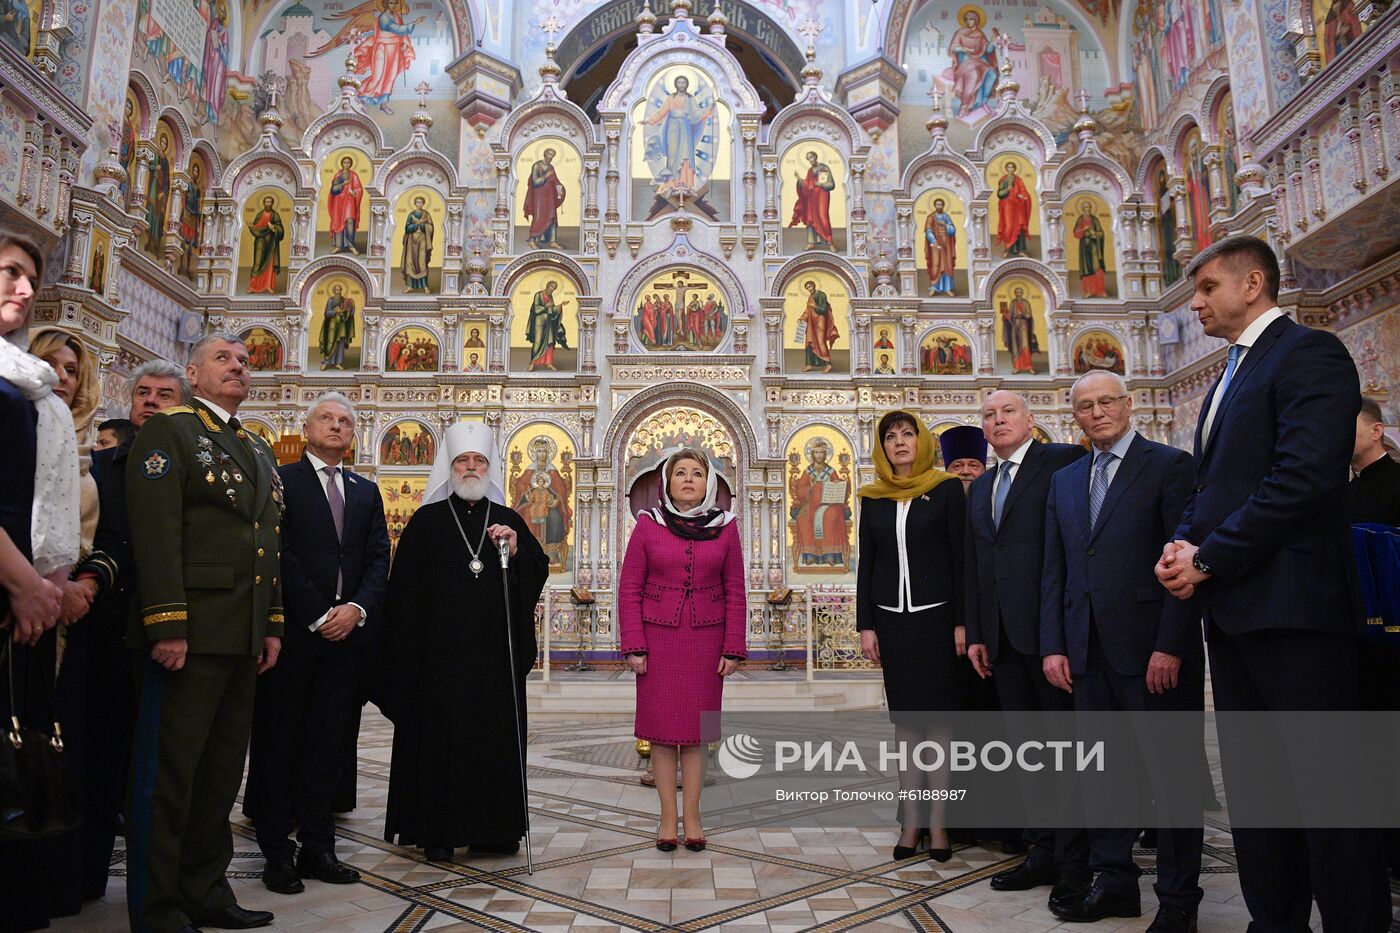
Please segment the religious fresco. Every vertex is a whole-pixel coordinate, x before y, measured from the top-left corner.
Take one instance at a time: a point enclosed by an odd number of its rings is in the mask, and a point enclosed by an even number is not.
[[[508,366],[515,372],[576,371],[578,355],[577,350],[578,291],[570,277],[555,269],[537,269],[517,279],[512,292]]]
[[[161,257],[161,247],[166,220],[169,215],[169,202],[173,167],[177,164],[179,155],[174,133],[166,121],[159,121],[154,136],[155,153],[149,163],[144,221],[138,229],[138,238],[142,249],[156,257]]]
[[[847,169],[844,157],[831,145],[823,142],[802,141],[790,147],[781,159],[778,175],[781,180],[780,212],[785,213],[788,221],[783,233],[783,250],[790,254],[812,249],[842,251],[846,249],[847,207],[846,177]]]
[[[642,288],[632,315],[632,329],[641,345],[648,350],[675,351],[706,351],[715,349],[726,337],[729,321],[729,303],[725,293],[711,276],[697,269],[673,268],[650,279]]]
[[[895,354],[890,351],[876,351],[873,372],[876,375],[897,375],[897,371],[895,367]]]
[[[395,473],[380,473],[377,479],[384,505],[387,530],[391,548],[395,548],[410,518],[422,504],[426,493],[427,477],[423,475],[406,475]]]
[[[847,373],[851,371],[849,308],[849,296],[846,285],[836,274],[825,270],[813,270],[792,276],[784,291],[784,370],[789,373]]]
[[[551,574],[570,571],[575,531],[573,504],[574,478],[574,446],[568,435],[554,425],[542,422],[521,427],[507,446],[507,502],[523,519],[548,556]]]
[[[988,212],[989,234],[994,258],[1040,257],[1040,222],[1036,172],[1029,160],[1018,154],[998,154],[988,158],[986,181],[992,192]]]
[[[1082,90],[1095,111],[1106,108],[1105,92],[1113,83],[1108,51],[1099,35],[1085,27],[1085,17],[1064,0],[995,0],[981,4],[952,0],[931,0],[917,9],[907,24],[900,61],[910,76],[899,96],[901,158],[908,159],[929,147],[925,123],[935,110],[949,118],[948,141],[955,150],[970,147],[977,129],[992,116],[1001,102],[997,93],[1002,66],[1008,62],[1025,105],[1059,138],[1067,138],[1079,112],[1078,100]]]
[[[390,294],[415,295],[440,294],[446,211],[445,203],[440,193],[425,187],[413,187],[404,192],[395,204],[391,257],[393,273],[390,277]]]
[[[13,47],[23,56],[32,59],[37,41],[39,25],[42,17],[42,0],[0,0],[0,39]]]
[[[191,3],[181,3],[170,0],[138,0],[136,11],[137,51],[148,61],[153,62],[170,84],[190,115],[199,123],[218,123],[224,112],[230,73],[235,66],[235,51],[231,46],[231,28],[238,11],[236,4],[232,9],[228,0],[195,0]]]
[[[243,229],[240,246],[237,290],[250,295],[282,295],[287,287],[286,266],[290,244],[286,242],[293,216],[292,200],[286,192],[277,188],[263,188],[253,192],[245,201],[242,210]]]
[[[461,332],[463,334],[462,371],[469,373],[482,373],[488,370],[490,362],[487,343],[487,338],[490,333],[489,324],[486,319],[470,318],[462,321]]]
[[[1159,160],[1148,176],[1152,185],[1151,199],[1157,206],[1157,227],[1158,249],[1163,286],[1168,288],[1182,277],[1182,267],[1175,254],[1177,217],[1176,204],[1165,161]]]
[[[187,171],[188,184],[181,198],[179,221],[181,249],[176,271],[191,281],[195,281],[197,269],[197,260],[204,233],[203,207],[209,191],[211,172],[207,158],[202,151],[197,150],[191,154]]]
[[[856,481],[853,453],[849,443],[841,432],[824,425],[813,425],[798,431],[787,446],[787,538],[790,567],[796,573],[838,575],[851,572],[855,562],[853,551],[854,507],[853,497]]]
[[[1040,284],[1028,278],[1012,276],[1000,281],[993,292],[993,306],[996,316],[996,372],[1005,375],[1044,375],[1049,373],[1048,354],[1048,333],[1046,319],[1046,299]]]
[[[140,135],[141,116],[142,110],[134,90],[128,87],[123,106],[123,118],[121,126],[118,147],[118,159],[126,173],[120,184],[120,190],[124,207],[129,203],[131,188],[135,178],[137,151],[137,142]]]
[[[1116,262],[1113,234],[1113,214],[1100,196],[1088,194],[1072,194],[1065,200],[1064,225],[1066,232],[1065,252],[1070,296],[1078,298],[1106,298],[1117,297]]]
[[[1214,125],[1216,138],[1221,149],[1222,157],[1221,167],[1222,179],[1227,193],[1228,213],[1233,216],[1238,210],[1240,205],[1240,189],[1236,176],[1238,172],[1237,138],[1231,92],[1226,91],[1217,103]]]
[[[308,331],[307,370],[334,370],[357,371],[361,365],[362,330],[360,324],[365,302],[364,290],[357,278],[344,274],[332,274],[318,279],[310,294],[311,317]]]
[[[1206,147],[1199,127],[1194,127],[1185,134],[1182,143],[1182,170],[1185,181],[1187,206],[1189,211],[1195,252],[1199,253],[1211,244],[1209,173],[1205,163]]]
[[[88,268],[87,288],[100,295],[105,294],[108,282],[108,267],[110,260],[110,236],[102,230],[94,229],[91,238]]]
[[[1225,23],[1220,0],[1138,0],[1132,9],[1129,54],[1134,72],[1139,114],[1144,129],[1151,130],[1172,121],[1177,109],[1173,106],[1192,85],[1223,69],[1226,63],[1225,42]]]
[[[1310,3],[1316,38],[1324,67],[1363,34],[1363,24],[1357,11],[1355,0],[1304,0]]]
[[[572,253],[578,253],[583,194],[582,160],[576,147],[562,139],[547,137],[532,141],[520,150],[515,161],[515,241],[519,250],[552,248]]]
[[[921,293],[934,297],[967,296],[967,274],[966,211],[962,200],[949,189],[935,188],[923,192],[915,201],[914,216],[918,237],[916,252],[918,284]]]
[[[645,96],[632,110],[631,160],[633,218],[647,221],[674,211],[677,202],[683,200],[688,208],[718,222],[730,221],[730,191],[732,175],[732,110],[725,102],[716,99],[714,80],[694,66],[676,65],[660,70],[652,79]]]
[[[971,343],[965,335],[949,327],[930,331],[922,340],[919,351],[919,372],[924,375],[972,375],[973,368]]]
[[[320,182],[316,224],[315,255],[341,254],[361,257],[367,252],[369,213],[365,187],[373,175],[369,159],[363,152],[355,149],[337,149],[327,154],[322,161],[319,174]]]
[[[431,431],[422,423],[411,420],[404,420],[396,423],[385,432],[380,441],[379,452],[379,466],[384,467],[407,466],[432,466],[436,455],[435,439]]]
[[[396,332],[386,344],[383,366],[383,372],[435,372],[439,370],[440,354],[440,343],[432,333],[421,327],[406,327]]]
[[[1098,370],[1107,370],[1121,375],[1125,374],[1124,352],[1121,341],[1107,332],[1095,330],[1082,334],[1075,340],[1071,352],[1074,375],[1082,375],[1088,372]]]
[[[240,336],[247,347],[249,356],[249,369],[256,372],[281,370],[285,368],[283,346],[280,338],[272,331],[263,327],[255,327],[241,333]]]

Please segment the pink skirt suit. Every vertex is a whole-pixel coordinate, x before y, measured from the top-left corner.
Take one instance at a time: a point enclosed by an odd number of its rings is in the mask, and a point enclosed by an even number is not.
[[[681,537],[643,511],[629,542],[619,578],[618,610],[622,654],[643,653],[647,655],[647,672],[637,677],[636,737],[667,745],[695,745],[718,740],[718,729],[702,729],[701,713],[721,711],[723,679],[717,672],[721,657],[745,658],[746,602],[744,571],[737,521],[730,522],[714,540],[691,540]]]

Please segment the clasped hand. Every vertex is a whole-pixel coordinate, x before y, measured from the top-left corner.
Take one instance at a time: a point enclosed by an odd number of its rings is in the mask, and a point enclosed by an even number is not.
[[[1161,558],[1154,568],[1155,575],[1169,593],[1179,599],[1188,599],[1194,595],[1197,586],[1210,577],[1195,568],[1193,560],[1198,550],[1197,546],[1185,540],[1178,539],[1165,544]]]

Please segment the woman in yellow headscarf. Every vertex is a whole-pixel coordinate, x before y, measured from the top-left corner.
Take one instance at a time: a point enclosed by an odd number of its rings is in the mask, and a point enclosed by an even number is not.
[[[910,412],[895,410],[881,417],[872,448],[877,480],[860,488],[859,551],[857,578],[857,622],[863,653],[868,659],[881,663],[887,701],[898,739],[909,748],[931,736],[926,722],[930,711],[966,709],[966,678],[955,649],[955,629],[962,624],[965,497],[959,477],[935,467],[935,441],[926,426]],[[893,853],[896,859],[915,856],[924,837],[929,839],[929,857],[944,862],[952,855],[947,834],[934,817],[939,811],[926,802],[906,801],[900,807],[901,835]],[[928,775],[908,770],[900,775],[904,790],[928,788]]]

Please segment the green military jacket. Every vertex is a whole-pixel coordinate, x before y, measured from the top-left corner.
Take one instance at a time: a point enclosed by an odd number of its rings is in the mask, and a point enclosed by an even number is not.
[[[152,416],[135,438],[128,460],[126,482],[131,541],[137,564],[138,590],[128,643],[135,646],[168,638],[186,638],[190,654],[260,654],[265,636],[281,636],[284,622],[280,581],[280,526],[285,505],[274,455],[267,443],[251,431],[235,430],[196,398],[189,406],[172,407]]]

